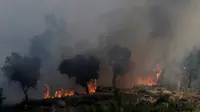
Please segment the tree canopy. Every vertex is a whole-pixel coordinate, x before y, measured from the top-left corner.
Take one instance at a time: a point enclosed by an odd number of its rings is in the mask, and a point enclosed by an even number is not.
[[[33,58],[25,56],[21,56],[19,53],[13,52],[11,55],[6,57],[4,67],[3,65],[2,70],[4,74],[8,79],[9,80],[14,82],[18,82],[23,91],[25,95],[25,98],[28,99],[28,95],[27,93],[29,88],[35,88],[39,79],[40,75],[40,60],[37,58]]]
[[[97,59],[91,56],[87,57],[82,55],[78,55],[73,58],[64,60],[63,60],[60,64],[58,68],[58,70],[59,70],[61,74],[67,74],[69,78],[74,77],[76,78],[76,83],[79,84],[84,87],[87,87],[87,83],[92,79],[98,79],[99,75],[99,73],[98,73],[100,69],[99,64],[100,66],[100,61]]]
[[[128,48],[124,48],[118,45],[116,45],[112,47],[108,53],[108,59],[109,63],[112,67],[113,75],[113,85],[115,88],[115,81],[117,77],[117,76],[124,75],[127,71],[128,73],[130,62],[131,52]]]

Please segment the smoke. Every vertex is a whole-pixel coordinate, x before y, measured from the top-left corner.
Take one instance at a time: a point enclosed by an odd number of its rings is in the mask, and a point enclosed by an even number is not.
[[[72,0],[64,1],[49,0],[19,1],[12,1],[2,0],[0,3],[0,15],[2,15],[0,19],[1,26],[0,27],[0,37],[1,49],[0,65],[4,65],[3,64],[5,57],[9,55],[13,51],[19,52],[22,54],[34,56],[35,55],[39,55],[43,60],[42,76],[38,86],[38,91],[32,91],[28,94],[34,98],[42,98],[44,90],[43,84],[47,83],[52,86],[51,89],[53,91],[61,87],[69,88],[74,87],[74,81],[69,79],[65,76],[59,74],[56,68],[58,63],[64,58],[76,54],[84,49],[94,48],[94,45],[89,43],[94,42],[101,33],[103,28],[101,24],[98,19],[100,15],[108,11],[116,8],[120,6],[119,1],[107,0],[101,0],[103,1],[96,0],[92,0],[76,1]],[[2,76],[0,81],[1,85],[4,89],[4,93],[7,98],[7,102],[15,102],[19,101],[23,98],[23,94],[20,90],[15,83],[8,83],[6,79]],[[31,46],[38,46],[33,49],[31,47]],[[14,90],[16,94],[12,94]],[[46,21],[44,18],[46,15]]]
[[[145,75],[147,71],[152,70],[155,64],[160,63],[167,67],[168,66],[173,65],[173,60],[181,62],[194,46],[198,45],[200,41],[198,37],[200,32],[198,30],[200,26],[198,10],[200,2],[196,1],[178,0],[103,0],[78,0],[58,1],[54,0],[14,1],[2,0],[0,3],[0,15],[5,15],[0,17],[0,23],[2,23],[0,27],[0,46],[1,55],[0,60],[0,65],[2,65],[5,58],[11,51],[17,51],[23,54],[37,55],[43,59],[43,76],[40,81],[38,91],[32,92],[29,94],[41,99],[43,91],[42,87],[44,83],[48,83],[54,89],[65,86],[66,87],[74,87],[74,82],[65,76],[60,75],[56,69],[59,63],[62,59],[74,56],[75,54],[90,53],[96,55],[102,59],[106,58],[106,53],[112,45],[117,44],[129,48],[132,52],[132,56],[131,58],[135,64],[134,69],[121,79],[129,79],[123,82],[125,87],[130,87],[136,80],[136,75]],[[23,95],[15,85],[15,84],[7,86],[7,82],[3,79],[2,84],[9,101],[13,101],[20,100],[20,97],[16,98],[16,96]],[[111,85],[111,75],[106,63],[102,62],[101,74],[98,82],[102,85]],[[168,80],[174,79],[174,73],[170,70],[166,72]],[[18,93],[12,94],[12,91],[19,91]],[[31,46],[36,46],[31,50]],[[44,18],[46,14],[46,21]]]
[[[175,37],[172,42],[171,44],[171,48],[170,50],[171,54],[170,58],[172,58],[176,57],[179,61],[187,55],[184,54],[188,54],[195,46],[199,47],[198,45],[200,41],[199,36],[199,32],[198,30],[200,26],[199,22],[200,18],[200,16],[195,12],[198,10],[199,10],[198,4],[200,3],[199,1],[195,1],[190,4],[185,12],[179,18],[179,20],[177,26],[175,28],[175,33],[172,35]],[[175,53],[172,53],[173,52]]]
[[[147,72],[153,69],[157,63],[161,63],[161,64],[166,70],[165,82],[174,86],[175,86],[179,76],[177,70],[173,70],[174,68],[179,70],[180,64],[191,51],[193,47],[198,46],[200,41],[198,37],[199,35],[198,29],[199,25],[198,22],[199,18],[197,13],[194,13],[198,10],[199,2],[197,1],[179,1],[181,0],[172,1],[160,0],[162,1],[154,0],[155,1],[144,2],[137,6],[131,6],[126,10],[125,14],[121,11],[115,12],[115,15],[124,15],[122,20],[123,22],[115,24],[116,21],[119,22],[115,17],[110,17],[111,24],[107,23],[108,35],[100,41],[104,40],[102,43],[107,43],[107,45],[111,45],[116,43],[125,46],[129,47],[132,51],[132,59],[135,64],[133,73],[130,73],[129,76],[125,76],[123,77],[129,77],[128,80],[122,82],[126,83],[123,87],[129,87],[137,81],[137,75],[147,75]],[[109,16],[112,14],[106,14]],[[103,45],[107,47],[105,44],[101,44]],[[135,0],[131,2],[136,2]],[[114,22],[112,20],[116,20]]]

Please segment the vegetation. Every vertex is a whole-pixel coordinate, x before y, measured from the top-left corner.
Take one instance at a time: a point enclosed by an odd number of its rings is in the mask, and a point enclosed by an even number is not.
[[[192,81],[197,79],[198,77],[198,70],[200,67],[200,51],[195,49],[196,50],[192,50],[194,51],[190,53],[183,62],[184,67],[183,68],[187,77],[188,77],[188,88],[191,88],[191,85]]]
[[[3,101],[5,98],[3,96],[3,90],[4,89],[0,88],[0,108],[2,106],[3,102]]]
[[[112,94],[112,92],[105,94],[106,93],[99,94],[101,93],[97,93],[93,95],[89,95],[75,96],[67,97],[59,99],[48,99],[42,100],[26,101],[20,104],[11,107],[7,107],[7,108],[11,109],[23,110],[23,112],[32,112],[31,110],[35,110],[34,112],[36,111],[39,112],[43,112],[46,110],[51,110],[52,108],[58,112],[61,112],[65,110],[65,109],[70,110],[72,110],[68,112],[74,112],[76,110],[80,112],[184,112],[197,112],[199,111],[199,107],[200,101],[199,102],[200,97],[197,95],[192,95],[182,94],[182,98],[181,99],[178,95],[178,98],[176,92],[175,94],[166,92],[164,92],[168,90],[163,90],[163,92],[161,95],[160,91],[155,89],[155,91],[152,87],[151,90],[140,88],[131,93],[123,93],[119,92],[115,94]],[[60,106],[60,101],[65,102],[65,106]],[[36,110],[35,111],[36,107],[39,110]],[[5,111],[6,107],[4,107]],[[11,110],[14,111],[16,110]]]
[[[86,57],[81,55],[78,55],[73,58],[65,60],[62,61],[58,68],[58,70],[59,70],[61,74],[67,74],[69,78],[74,77],[76,78],[76,83],[81,85],[82,86],[86,88],[87,94],[88,92],[88,90],[87,86],[88,82],[92,79],[97,79],[99,77],[99,73],[98,72],[100,68],[99,65],[100,64],[99,60],[91,56],[90,57]]]
[[[25,56],[21,56],[19,53],[13,52],[11,55],[11,56],[6,57],[4,67],[3,65],[2,70],[4,74],[4,76],[8,78],[8,80],[19,83],[20,86],[25,96],[25,99],[28,100],[28,90],[31,88],[36,88],[37,82],[39,80],[40,74],[40,60],[37,58],[33,58]]]
[[[128,72],[130,63],[131,52],[128,48],[124,48],[118,45],[116,45],[112,47],[108,53],[109,64],[112,66],[113,75],[112,84],[113,88],[116,88],[116,78],[121,75],[126,74],[124,73]]]

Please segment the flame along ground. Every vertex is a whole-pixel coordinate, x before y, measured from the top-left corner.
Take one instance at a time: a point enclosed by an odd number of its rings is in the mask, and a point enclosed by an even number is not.
[[[137,84],[140,85],[144,85],[148,86],[159,85],[159,84],[158,80],[162,72],[162,70],[160,64],[157,64],[155,69],[152,70],[157,73],[154,74],[153,76],[152,73],[149,73],[146,79],[146,77],[139,76],[137,79]]]
[[[74,89],[70,90],[62,88],[58,89],[60,90],[55,91],[55,93],[51,95],[50,90],[50,88],[48,84],[43,85],[46,87],[46,92],[44,94],[44,99],[55,98],[59,98],[67,96],[73,96],[75,92],[75,90]],[[91,94],[96,92],[96,87],[97,89],[96,82],[96,78],[95,80],[91,80],[88,84],[87,87],[88,85],[88,92]],[[86,92],[82,93],[85,94],[85,93]]]
[[[158,80],[161,74],[162,70],[160,64],[157,64],[155,69],[152,70],[156,73],[153,76],[151,73],[146,77],[139,76],[137,79],[137,85],[144,85],[148,86],[159,85]],[[73,96],[75,92],[75,90],[74,89],[70,90],[69,90],[62,88],[58,89],[60,90],[55,91],[55,93],[51,95],[49,85],[47,84],[43,85],[46,87],[46,92],[44,93],[44,97],[45,99],[52,98],[60,98],[66,96]],[[91,80],[88,84],[87,86],[88,88],[88,92],[91,94],[96,92],[97,87],[96,82],[97,82],[96,79],[95,80]]]

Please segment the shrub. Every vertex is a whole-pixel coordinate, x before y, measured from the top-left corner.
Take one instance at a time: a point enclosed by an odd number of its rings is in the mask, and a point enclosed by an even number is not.
[[[96,112],[96,107],[94,106],[90,106],[90,112]]]
[[[109,106],[108,106],[106,101],[102,102],[98,102],[96,105],[96,112],[111,112],[109,110]]]
[[[86,105],[82,105],[82,108],[83,112],[90,112],[90,106]]]
[[[110,102],[109,100],[109,106],[110,112],[118,112],[119,110],[119,106],[118,106],[116,101],[111,100]]]
[[[153,105],[151,103],[143,101],[144,102],[142,102],[138,104],[137,103],[135,107],[134,105],[133,112],[150,112],[151,108],[152,110]]]

